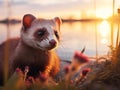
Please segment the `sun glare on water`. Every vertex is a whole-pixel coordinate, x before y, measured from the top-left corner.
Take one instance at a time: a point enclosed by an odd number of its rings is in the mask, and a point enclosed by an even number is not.
[[[104,19],[104,21],[100,23],[97,27],[98,32],[101,38],[101,43],[103,44],[107,44],[109,42],[110,28],[110,24],[106,21]]]
[[[110,18],[108,17],[112,16],[112,10],[110,9],[105,8],[101,8],[101,9],[96,10],[96,17],[104,19]]]

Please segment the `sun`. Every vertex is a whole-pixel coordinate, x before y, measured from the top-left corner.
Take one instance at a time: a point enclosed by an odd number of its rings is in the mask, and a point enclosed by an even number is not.
[[[99,8],[101,9],[97,9],[96,12],[96,17],[104,19],[110,18],[108,17],[112,16],[112,10],[107,8]]]

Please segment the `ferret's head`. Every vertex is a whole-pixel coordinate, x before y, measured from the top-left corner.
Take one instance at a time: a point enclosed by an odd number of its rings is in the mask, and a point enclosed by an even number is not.
[[[24,15],[22,23],[23,24],[21,32],[21,38],[23,42],[27,45],[37,49],[43,50],[44,51],[53,49],[58,45],[60,38],[60,31],[61,19],[57,17],[56,17],[53,19],[47,20],[49,19],[38,19],[34,16],[30,14],[25,14],[27,15]]]

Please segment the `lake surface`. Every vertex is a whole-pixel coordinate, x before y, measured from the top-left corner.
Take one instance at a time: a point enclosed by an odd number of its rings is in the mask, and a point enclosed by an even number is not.
[[[98,55],[98,56],[102,55],[106,55],[109,51],[109,47],[107,46],[111,45],[111,23],[110,23],[107,21],[103,21],[99,22],[96,22],[98,23],[92,22],[81,22],[67,23],[63,23],[61,27],[61,42],[57,50],[58,55],[63,59],[68,60],[70,60],[72,57],[75,51],[81,51],[85,46],[86,48],[84,53],[89,56],[94,56]],[[14,24],[9,26],[9,30],[8,31],[8,26],[5,24],[0,24],[0,44],[7,39],[7,37],[11,38],[13,37],[17,37],[21,34],[20,33],[21,24]],[[115,40],[118,28],[118,23],[114,24],[113,29],[114,42],[115,44]]]

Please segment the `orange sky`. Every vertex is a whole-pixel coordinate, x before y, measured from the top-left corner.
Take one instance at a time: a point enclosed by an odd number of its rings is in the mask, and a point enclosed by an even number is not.
[[[31,13],[37,16],[38,17],[53,18],[51,17],[58,16],[64,18],[74,18],[78,19],[83,18],[91,18],[95,17],[95,13],[96,15],[96,17],[105,18],[107,18],[112,15],[112,4],[113,0],[8,0],[10,2],[11,8],[9,6],[9,10],[11,13],[11,17],[14,18],[21,18],[24,14],[29,13]],[[6,6],[6,2],[7,0],[0,0],[0,19],[5,18],[7,17],[8,11]],[[115,0],[115,12],[117,12],[117,8],[120,7],[120,0]],[[95,8],[94,10],[95,5],[94,1],[96,1],[96,13],[95,12]]]

